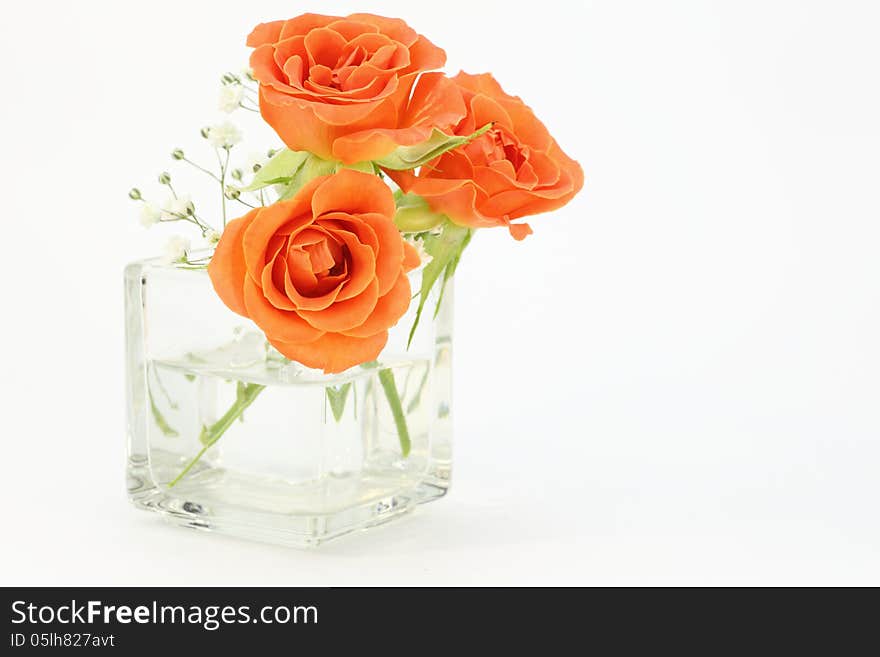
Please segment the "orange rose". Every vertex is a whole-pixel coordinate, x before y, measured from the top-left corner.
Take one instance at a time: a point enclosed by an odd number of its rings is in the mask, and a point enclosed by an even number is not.
[[[406,273],[420,263],[415,249],[403,240],[393,221],[395,205],[391,190],[376,176],[351,170],[342,170],[336,174],[313,179],[291,199],[255,209],[227,225],[207,270],[217,293],[230,309],[254,321],[265,333],[269,342],[288,358],[332,374],[376,358],[387,341],[387,330],[399,320],[410,304],[411,290]]]
[[[490,130],[464,146],[446,153],[422,168],[417,176],[413,171],[387,171],[404,191],[423,196],[434,211],[446,215],[455,223],[473,228],[506,225],[515,239],[521,240],[532,232],[528,224],[512,224],[511,220],[556,209],[566,204],[584,186],[581,166],[563,152],[544,126],[520,98],[506,94],[490,74],[470,75],[462,72],[454,78],[467,106],[467,115],[453,131],[458,135],[468,135],[489,123],[494,124]]]
[[[260,24],[248,37],[246,44],[255,48],[250,60],[254,75],[260,84],[260,107],[262,115],[290,149],[308,151],[322,158],[350,163],[381,158],[401,145],[412,145],[427,140],[433,127],[449,128],[464,116],[465,108],[452,83],[439,72],[422,76],[414,95],[413,87],[421,72],[441,67],[445,62],[445,52],[417,33],[401,20],[366,14],[354,14],[344,17],[305,14],[293,19]]]

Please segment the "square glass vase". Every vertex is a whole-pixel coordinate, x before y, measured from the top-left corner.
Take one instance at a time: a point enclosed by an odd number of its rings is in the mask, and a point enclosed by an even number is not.
[[[214,291],[205,269],[155,259],[132,263],[125,272],[127,415],[127,482],[129,499],[137,507],[158,513],[176,524],[256,540],[300,547],[314,546],[344,534],[382,524],[445,494],[450,485],[452,432],[451,406],[452,281],[448,281],[442,295],[435,284],[408,348],[409,334],[415,320],[418,297],[390,333],[388,342],[377,360],[332,376],[288,360],[272,348],[257,325],[227,309]],[[421,287],[421,270],[409,274],[414,295]]]

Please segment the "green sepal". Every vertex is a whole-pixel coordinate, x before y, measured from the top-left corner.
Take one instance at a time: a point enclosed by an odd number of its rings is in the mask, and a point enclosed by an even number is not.
[[[457,250],[444,270],[443,279],[434,312],[434,319],[438,314],[442,305],[446,287],[446,283],[451,279],[455,272],[465,249],[473,238],[474,230],[468,230]]]
[[[376,174],[380,173],[379,167],[371,161],[356,162],[358,163],[349,164],[337,163],[337,171],[341,169],[349,169],[365,173]]]
[[[303,151],[294,151],[287,149],[283,149],[278,152],[264,165],[256,172],[251,183],[244,187],[238,188],[239,191],[253,191],[276,184],[288,183],[291,179],[301,168],[310,154]]]
[[[347,398],[352,386],[352,382],[348,382],[337,388],[328,385],[325,389],[327,400],[329,403],[334,418],[337,423],[340,421],[344,412]]]
[[[395,194],[397,209],[394,220],[399,230],[405,233],[417,233],[431,230],[439,225],[445,220],[445,216],[434,212],[424,198],[415,194],[405,193],[399,189]]]
[[[279,200],[285,200],[294,196],[304,185],[315,177],[332,174],[343,168],[374,174],[378,174],[380,170],[373,162],[367,161],[346,165],[337,161],[323,159],[305,151],[295,151],[284,149],[277,153],[262,167],[257,171],[250,185],[237,188],[239,192],[254,191],[275,185],[279,186]]]
[[[279,200],[286,200],[291,198],[307,183],[311,180],[317,177],[331,174],[337,171],[341,163],[329,160],[325,160],[307,152],[305,158],[299,167],[289,179],[283,183],[284,189],[280,195]]]
[[[464,136],[448,135],[438,129],[433,129],[431,136],[424,142],[411,146],[400,146],[387,156],[376,160],[377,164],[384,168],[394,170],[407,170],[419,167],[438,157],[444,153],[460,146],[483,134],[491,128],[493,124],[489,123],[470,135]]]

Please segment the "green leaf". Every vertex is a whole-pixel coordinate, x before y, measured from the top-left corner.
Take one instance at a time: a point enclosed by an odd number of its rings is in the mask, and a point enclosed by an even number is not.
[[[423,270],[420,291],[420,297],[415,320],[410,332],[407,347],[409,348],[420,320],[423,309],[431,290],[442,274],[442,284],[445,288],[445,284],[454,273],[464,249],[471,239],[472,231],[468,228],[459,226],[447,220],[438,234],[429,234],[424,238],[423,243],[426,252],[433,257]],[[442,300],[443,288],[439,299]]]
[[[285,184],[285,188],[278,200],[286,200],[293,197],[304,185],[314,178],[319,176],[328,175],[336,172],[341,165],[339,162],[323,159],[311,154],[307,154],[301,165],[290,179]]]
[[[248,186],[236,188],[240,191],[253,191],[274,185],[282,186],[279,200],[285,200],[294,196],[304,185],[315,177],[332,174],[342,168],[346,168],[372,174],[378,173],[376,165],[371,160],[347,165],[331,160],[326,160],[304,151],[292,151],[285,148],[274,155],[255,175],[253,180]]]
[[[333,416],[337,423],[340,421],[344,412],[347,397],[351,389],[352,383],[348,382],[337,388],[329,386],[325,388],[326,396],[331,408]]]
[[[435,307],[434,315],[435,319],[442,305],[447,282],[451,279],[455,272],[459,263],[464,250],[469,245],[475,231],[469,230],[468,233],[461,242],[460,247],[444,270],[443,282],[439,293],[437,303]]]
[[[399,190],[395,194],[397,209],[394,220],[399,230],[406,233],[416,233],[430,230],[441,224],[445,219],[444,215],[434,212],[428,203],[423,197],[410,193],[404,194]]]
[[[239,188],[239,191],[254,191],[275,184],[288,183],[300,169],[309,157],[309,153],[301,151],[294,151],[284,148],[277,153],[263,166],[257,171],[251,183],[247,186]]]
[[[363,161],[358,163],[346,164],[339,163],[336,170],[343,169],[349,169],[365,173],[378,174],[377,168],[372,161]]]
[[[491,128],[493,124],[489,123],[470,135],[462,136],[448,135],[435,128],[427,141],[411,146],[400,146],[388,155],[375,161],[382,167],[394,170],[407,170],[416,168],[431,161],[446,152],[462,145],[483,134]]]
[[[209,427],[204,425],[200,433],[199,439],[203,447],[175,478],[168,484],[168,488],[174,487],[198,462],[211,446],[213,446],[232,425],[235,420],[241,418],[244,411],[253,402],[266,386],[261,384],[246,384],[239,382],[237,386],[236,400],[223,416]]]

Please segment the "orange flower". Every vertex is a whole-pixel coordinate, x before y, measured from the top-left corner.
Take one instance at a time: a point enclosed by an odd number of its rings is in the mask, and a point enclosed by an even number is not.
[[[230,309],[254,321],[265,333],[269,342],[288,358],[332,374],[376,358],[387,341],[387,332],[407,310],[412,293],[406,273],[418,265],[420,259],[414,248],[404,241],[394,224],[395,203],[391,191],[377,176],[345,169],[335,174],[313,179],[292,199],[256,209],[228,224],[207,269],[217,294]]]
[[[544,126],[520,98],[506,94],[490,74],[470,75],[462,72],[454,78],[467,106],[467,115],[454,129],[456,135],[469,135],[486,124],[494,123],[490,130],[464,146],[446,153],[422,168],[417,176],[413,171],[387,171],[404,191],[423,196],[434,211],[445,214],[455,223],[473,228],[506,225],[515,239],[521,240],[533,231],[528,224],[512,224],[511,220],[556,209],[566,204],[584,186],[581,166],[563,152]]]
[[[412,145],[427,140],[433,127],[450,128],[464,116],[465,108],[452,83],[439,72],[422,76],[413,94],[413,87],[421,72],[441,67],[445,62],[445,52],[417,33],[401,20],[366,14],[354,14],[344,17],[305,14],[296,18],[258,25],[248,37],[247,45],[255,47],[250,60],[254,75],[260,84],[260,107],[262,115],[290,149],[308,151],[320,157],[350,163],[381,158],[400,145]]]

